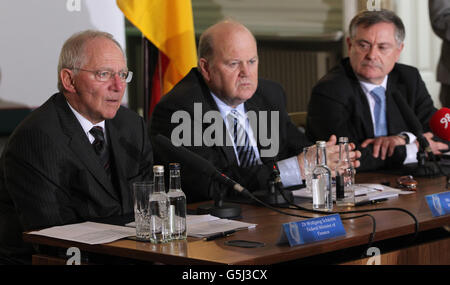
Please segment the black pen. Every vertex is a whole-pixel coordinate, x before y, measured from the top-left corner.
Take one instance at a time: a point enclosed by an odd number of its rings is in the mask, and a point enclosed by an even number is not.
[[[366,200],[359,202],[355,203],[355,206],[361,206],[365,205],[376,204],[380,202],[386,201],[389,199],[385,198],[381,198],[383,199],[370,200]]]
[[[217,239],[217,238],[226,237],[236,232],[235,230],[231,230],[229,231],[223,232],[215,234],[205,238],[206,241],[209,241]]]

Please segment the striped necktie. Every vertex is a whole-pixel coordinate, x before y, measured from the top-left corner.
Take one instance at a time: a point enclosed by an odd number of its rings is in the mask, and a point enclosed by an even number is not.
[[[373,98],[375,102],[374,110],[375,126],[375,137],[386,136],[387,134],[386,110],[386,102],[385,89],[380,86],[375,88],[370,92],[370,94]]]
[[[102,164],[109,178],[110,177],[111,178],[110,160],[108,147],[107,146],[104,135],[103,128],[99,126],[94,126],[89,132],[91,133],[94,138],[94,142],[92,144],[96,153],[99,157]]]
[[[241,116],[237,110],[233,109],[228,115],[227,117],[229,124],[231,127],[231,134],[234,140],[238,157],[240,163],[240,167],[250,167],[255,165],[260,164],[259,159],[257,158],[253,148],[250,143],[248,135],[245,130],[244,126],[240,125],[239,118]]]

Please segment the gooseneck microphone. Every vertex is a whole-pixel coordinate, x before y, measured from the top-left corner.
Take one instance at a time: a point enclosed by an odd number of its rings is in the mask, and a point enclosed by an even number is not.
[[[399,91],[396,91],[392,93],[395,100],[412,133],[416,136],[419,144],[419,150],[417,156],[418,162],[418,166],[415,170],[413,174],[417,176],[421,176],[432,177],[441,175],[449,177],[442,169],[439,163],[437,162],[429,143],[427,139],[423,135],[423,128],[420,122],[413,111],[409,106],[405,99]]]
[[[433,157],[433,153],[427,140],[423,135],[423,128],[420,122],[417,118],[415,114],[408,104],[399,91],[394,91],[392,94],[394,98],[401,113],[405,119],[412,133],[416,136],[419,143],[419,148],[428,154],[430,158]],[[421,163],[419,159],[419,164]]]
[[[187,169],[193,169],[227,187],[247,196],[250,192],[241,185],[223,173],[219,171],[206,159],[182,146],[176,147],[172,143],[168,138],[160,134],[158,134],[153,141],[154,147],[157,149],[162,150],[166,153],[170,153],[171,157],[176,160]],[[214,205],[207,205],[206,208],[198,209],[203,213],[209,213],[212,215],[222,218],[230,218],[240,216],[241,209],[240,209],[239,205],[228,203],[223,203],[222,197],[224,193],[215,193],[214,198],[215,202]]]

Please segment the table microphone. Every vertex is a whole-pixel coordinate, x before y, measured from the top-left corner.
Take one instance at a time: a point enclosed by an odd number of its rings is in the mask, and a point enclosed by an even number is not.
[[[436,112],[434,114],[431,118],[429,124],[433,134],[446,141],[450,141],[450,109],[446,107],[442,108]]]
[[[428,141],[423,135],[423,128],[420,122],[410,106],[408,104],[405,99],[399,91],[394,91],[392,94],[395,100],[400,111],[408,125],[411,131],[416,137],[419,144],[419,149],[417,155],[418,163],[418,167],[414,171],[413,175],[419,176],[432,177],[441,175],[448,176],[443,171],[440,165],[436,160],[432,150]]]
[[[158,134],[153,140],[154,147],[167,153],[174,159],[178,160],[186,169],[193,169],[202,174],[244,195],[248,196],[249,191],[223,173],[219,171],[206,159],[182,146],[176,147],[172,143],[168,138],[160,134]],[[222,199],[218,198],[214,205],[207,205],[208,209],[204,209],[205,212],[209,211],[212,215],[223,218],[228,218],[240,216],[240,209],[239,205],[228,203],[223,203]],[[214,197],[222,197],[219,192],[219,195],[214,195]]]

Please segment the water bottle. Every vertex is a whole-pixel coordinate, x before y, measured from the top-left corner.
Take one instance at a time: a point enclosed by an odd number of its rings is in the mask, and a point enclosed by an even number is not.
[[[316,165],[312,174],[312,181],[313,203],[313,209],[318,210],[327,211],[331,211],[333,208],[333,204],[331,182],[332,178],[331,176],[331,172],[327,165],[326,150],[326,141],[316,141],[317,157]]]
[[[169,205],[169,230],[170,230],[172,239],[177,240],[182,240],[187,238],[186,217],[186,197],[184,193],[181,188],[181,181],[180,172],[181,168],[179,163],[170,163],[169,165],[170,175],[168,196],[170,204]]]
[[[150,197],[150,209],[151,213],[150,226],[150,242],[155,243],[163,243],[167,242],[171,240],[169,228],[169,216],[168,218],[169,201],[168,197],[165,191],[164,174],[164,167],[160,165],[156,165],[153,167],[154,177],[154,190]]]
[[[336,206],[355,206],[354,182],[355,172],[350,160],[349,151],[349,141],[347,137],[339,137],[339,161],[336,167]]]

